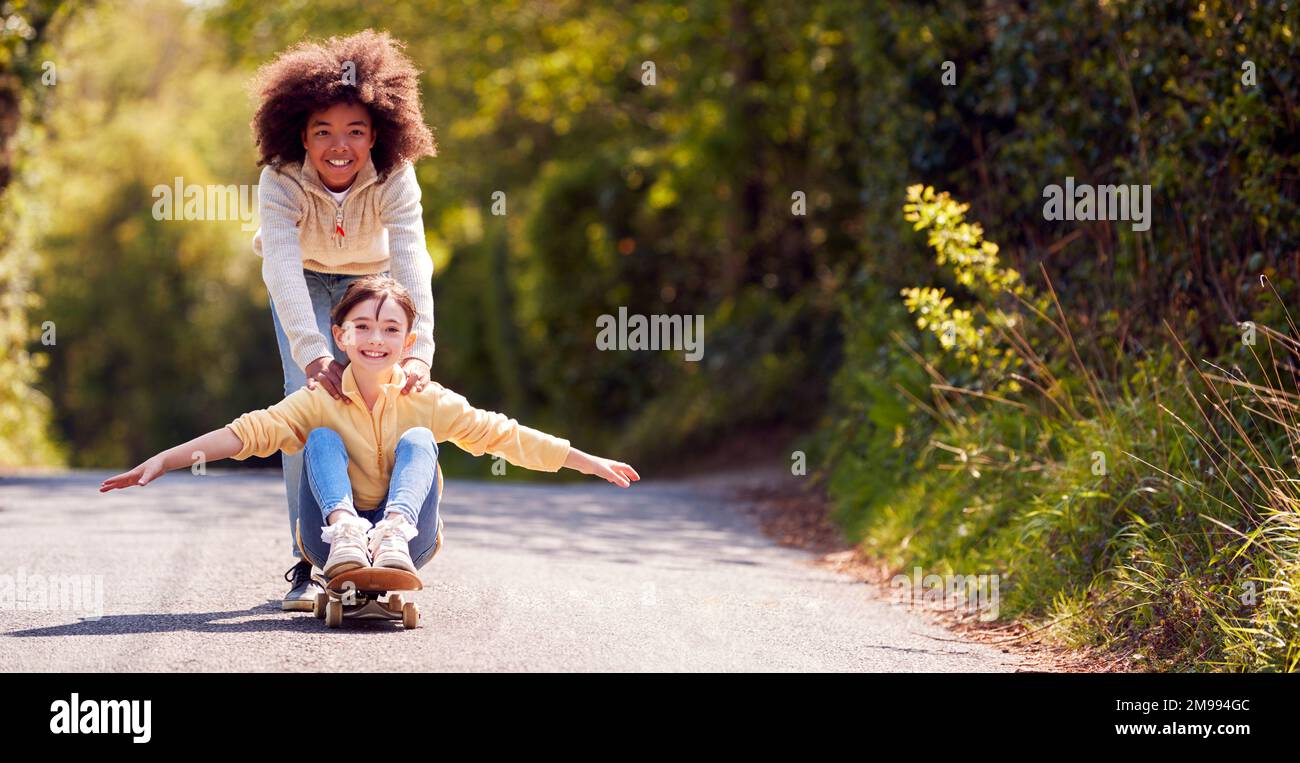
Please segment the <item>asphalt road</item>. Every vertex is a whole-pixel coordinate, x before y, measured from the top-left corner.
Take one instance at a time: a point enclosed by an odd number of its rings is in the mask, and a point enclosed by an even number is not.
[[[421,572],[425,590],[406,595],[424,611],[421,628],[405,632],[399,624],[350,621],[332,631],[309,613],[280,612],[284,570],[291,566],[282,485],[279,474],[211,471],[203,477],[175,471],[149,486],[100,494],[96,487],[110,472],[88,471],[0,478],[0,671],[1012,671],[1019,659],[987,645],[949,641],[955,636],[897,605],[873,598],[870,587],[810,564],[808,553],[775,545],[711,483],[646,479],[626,491],[603,483],[535,485],[447,480],[443,500],[446,546]]]

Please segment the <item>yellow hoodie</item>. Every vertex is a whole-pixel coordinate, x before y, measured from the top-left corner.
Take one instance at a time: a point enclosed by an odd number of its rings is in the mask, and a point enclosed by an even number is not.
[[[450,441],[469,453],[480,455],[486,452],[505,458],[509,463],[534,470],[555,472],[562,468],[570,449],[570,442],[522,425],[503,414],[476,409],[464,397],[432,382],[419,392],[400,395],[406,376],[400,366],[394,366],[390,383],[383,384],[373,411],[367,409],[349,364],[342,374],[342,392],[354,402],[350,405],[333,398],[323,387],[301,388],[270,408],[245,413],[227,425],[245,446],[234,458],[241,461],[253,455],[265,457],[279,450],[292,455],[302,449],[311,430],[325,426],[340,434],[348,454],[348,472],[357,509],[376,509],[387,495],[397,439],[409,428],[429,427],[436,442]]]

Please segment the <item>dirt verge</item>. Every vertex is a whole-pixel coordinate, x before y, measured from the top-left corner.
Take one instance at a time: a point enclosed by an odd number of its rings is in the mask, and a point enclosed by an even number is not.
[[[831,504],[822,490],[812,483],[812,477],[798,478],[776,472],[753,472],[737,475],[730,482],[730,491],[742,511],[754,517],[765,534],[782,545],[805,550],[817,555],[812,564],[853,577],[871,589],[870,595],[903,606],[954,633],[954,640],[977,642],[996,646],[1006,653],[1013,653],[1025,660],[1027,672],[1126,672],[1124,658],[1055,645],[1046,638],[1047,629],[1043,623],[1000,622],[981,623],[974,614],[914,606],[888,585],[894,576],[906,571],[891,569],[883,562],[868,558],[848,542],[830,518]]]

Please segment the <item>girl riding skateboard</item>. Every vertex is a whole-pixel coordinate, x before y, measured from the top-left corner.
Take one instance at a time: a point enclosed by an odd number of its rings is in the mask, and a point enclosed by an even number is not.
[[[287,397],[306,384],[320,384],[331,397],[350,404],[341,386],[346,358],[327,341],[331,312],[352,282],[365,274],[390,274],[406,288],[416,309],[415,340],[398,359],[404,380],[401,395],[419,391],[428,381],[434,346],[433,333],[432,262],[426,250],[420,189],[412,163],[437,153],[433,137],[422,116],[418,71],[389,34],[367,30],[353,35],[295,45],[258,70],[252,86],[259,99],[252,126],[263,170],[259,182],[260,227],[253,240],[253,250],[263,258],[262,273],[268,290]],[[319,588],[311,577],[311,561],[303,559],[284,574],[291,585],[281,604],[285,610],[310,609]],[[298,523],[303,467],[301,451],[282,457],[291,536]],[[293,537],[290,548],[299,557],[301,544]]]
[[[305,467],[300,520],[295,526],[295,540],[310,561],[318,562],[327,578],[368,565],[415,571],[433,557],[440,532],[437,443],[450,440],[471,454],[493,453],[520,467],[543,471],[570,468],[626,488],[640,477],[628,464],[590,455],[572,447],[569,441],[529,428],[502,414],[473,408],[464,397],[432,382],[406,396],[401,394],[407,378],[398,362],[418,339],[416,306],[403,285],[389,277],[374,274],[354,281],[330,314],[333,340],[349,360],[339,385],[348,402],[335,399],[321,384],[300,388],[275,405],[241,415],[226,426],[155,455],[133,469],[103,481],[100,492],[148,484],[169,470],[192,465],[197,454],[207,462],[303,451]],[[324,526],[312,523],[318,515]]]

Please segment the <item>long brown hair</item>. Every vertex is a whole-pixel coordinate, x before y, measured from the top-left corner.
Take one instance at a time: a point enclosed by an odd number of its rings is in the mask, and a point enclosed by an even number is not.
[[[381,310],[385,300],[390,297],[395,301],[405,314],[408,320],[407,331],[409,332],[418,318],[416,306],[408,291],[397,281],[391,277],[375,274],[362,277],[350,284],[344,295],[331,311],[331,325],[342,326],[345,318],[354,306],[373,297],[380,297],[379,307]]]

